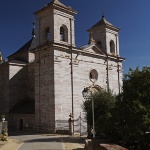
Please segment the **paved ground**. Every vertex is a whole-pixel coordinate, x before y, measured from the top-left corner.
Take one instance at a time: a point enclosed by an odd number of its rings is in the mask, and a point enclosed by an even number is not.
[[[18,150],[18,149],[21,145],[23,143],[15,139],[9,139],[9,140],[5,142],[1,141],[0,142],[0,150]]]
[[[43,134],[27,135],[23,135],[19,134],[17,135],[9,136],[10,141],[6,144],[0,148],[0,150],[83,150],[84,148],[84,138],[79,137],[75,136],[71,136],[57,135]]]

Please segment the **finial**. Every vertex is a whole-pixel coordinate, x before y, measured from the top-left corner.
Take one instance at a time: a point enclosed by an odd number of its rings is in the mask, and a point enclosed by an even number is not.
[[[102,18],[104,18],[104,11],[102,9]]]
[[[33,25],[32,32],[32,36],[34,39],[36,34],[35,29],[35,24],[33,20]]]

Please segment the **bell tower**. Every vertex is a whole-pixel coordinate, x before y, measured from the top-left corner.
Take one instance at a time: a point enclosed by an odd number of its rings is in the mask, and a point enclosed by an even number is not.
[[[41,9],[37,11],[34,13],[37,17],[37,30],[38,46],[47,42],[51,42],[68,45],[72,44],[72,46],[75,46],[75,42],[74,27],[74,16],[76,13],[77,12],[70,7],[68,7],[63,4],[58,0],[53,0],[53,1],[46,5]],[[72,38],[72,42],[71,40]]]
[[[103,52],[109,55],[119,56],[119,45],[118,34],[120,30],[121,29],[117,28],[107,21],[104,17],[103,15],[101,19],[101,20],[94,25],[89,29],[87,31],[89,32],[90,36],[90,39],[92,34],[92,37],[95,42]]]

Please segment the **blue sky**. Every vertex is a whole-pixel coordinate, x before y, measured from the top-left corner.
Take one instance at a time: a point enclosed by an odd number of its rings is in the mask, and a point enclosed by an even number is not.
[[[126,58],[126,61],[123,62],[124,73],[127,73],[130,67],[134,69],[138,66],[142,67],[143,66],[150,66],[150,15],[149,17],[150,11],[150,1],[148,0],[143,1],[139,0],[59,0],[63,3],[68,6],[70,6],[79,13],[75,16],[75,24],[76,46],[78,47],[88,43],[88,33],[85,31],[93,25],[100,20],[102,15],[102,10],[106,19],[111,23],[117,27],[121,29],[119,36],[120,46],[120,55]],[[32,14],[52,0],[14,0],[16,1],[8,0],[1,0],[0,5],[0,48],[2,52],[4,58],[11,54],[17,50],[31,38],[32,20],[36,17]]]

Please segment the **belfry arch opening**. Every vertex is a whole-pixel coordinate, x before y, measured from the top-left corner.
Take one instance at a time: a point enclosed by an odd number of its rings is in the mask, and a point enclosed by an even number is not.
[[[62,41],[67,42],[68,40],[68,30],[66,26],[64,25],[63,24],[60,28],[60,41]]]
[[[113,40],[111,40],[110,43],[110,53],[115,54],[115,45]]]
[[[45,30],[46,36],[46,40],[47,42],[50,41],[50,30],[48,26]]]

